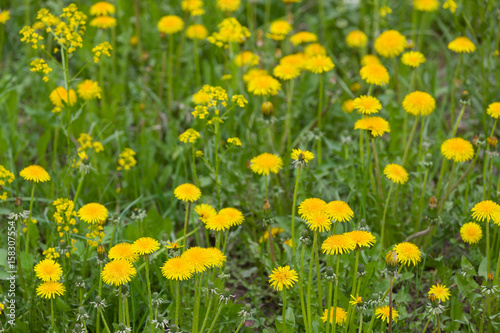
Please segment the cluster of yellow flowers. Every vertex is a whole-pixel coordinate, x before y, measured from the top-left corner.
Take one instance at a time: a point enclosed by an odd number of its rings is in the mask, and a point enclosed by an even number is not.
[[[110,51],[112,48],[109,42],[102,42],[93,48],[92,51],[94,55],[93,58],[94,63],[98,63],[99,62],[102,55],[107,55],[105,56],[109,57],[111,56]]]
[[[200,139],[200,133],[193,129],[189,129],[179,135],[179,140],[184,143],[190,142],[188,143],[194,143],[199,137]]]
[[[130,148],[126,148],[120,153],[118,161],[119,166],[117,168],[118,171],[125,170],[129,170],[137,164],[137,162],[135,158],[136,153]]]
[[[78,168],[84,160],[88,160],[88,154],[89,150],[93,150],[96,153],[101,153],[104,149],[102,143],[98,141],[94,141],[91,136],[85,133],[81,133],[77,140],[80,145],[77,150],[78,156],[78,160],[73,159],[72,163],[72,167]]]
[[[235,18],[231,17],[225,19],[218,25],[219,31],[214,33],[206,39],[211,43],[219,47],[228,48],[228,44],[233,43],[243,43],[246,39],[250,37],[250,33],[247,27],[242,26]]]
[[[31,67],[29,71],[42,73],[44,74],[43,79],[47,83],[49,79],[47,75],[52,71],[52,70],[44,60],[40,58],[33,60],[30,64]]]
[[[13,182],[15,178],[14,174],[8,170],[2,165],[0,165],[0,190],[2,190],[2,186],[9,184]],[[0,200],[7,200],[7,193],[8,192],[4,191],[3,192],[0,196]]]
[[[59,251],[58,253],[54,247],[49,247],[51,248],[48,248],[42,252],[43,256],[45,256],[46,259],[56,259],[60,257]]]
[[[55,222],[57,226],[57,230],[61,244],[66,242],[65,236],[71,234],[77,234],[79,230],[75,227],[77,223],[75,218],[77,214],[74,209],[74,202],[66,198],[59,198],[53,202],[54,207],[55,205],[56,210],[53,216]],[[73,247],[76,242],[75,238],[70,240],[71,251],[65,253],[67,257],[77,248]]]

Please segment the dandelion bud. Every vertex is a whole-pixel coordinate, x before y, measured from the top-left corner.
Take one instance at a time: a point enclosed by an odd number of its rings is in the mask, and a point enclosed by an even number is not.
[[[22,204],[21,198],[19,197],[17,197],[15,202],[15,206],[21,206]]]
[[[270,210],[271,208],[269,201],[266,199],[264,199],[264,203],[263,208],[264,211]]]
[[[102,244],[99,244],[98,248],[97,246],[97,252],[99,256],[99,259],[103,259],[106,252],[106,251],[103,245]]]
[[[178,326],[176,325],[171,325],[170,330],[170,332],[175,333],[181,332],[180,331],[180,330]]]
[[[100,296],[96,296],[95,298],[95,302],[97,303],[101,303],[102,302],[102,298]]]
[[[326,270],[326,274],[327,276],[331,276],[335,273],[334,272],[333,268],[329,266],[329,268],[328,266]]]
[[[208,289],[214,289],[215,287],[214,283],[211,281],[209,281],[208,284]]]
[[[488,272],[487,279],[488,282],[492,282],[494,279],[494,275],[491,271],[489,274]]]
[[[80,315],[82,315],[86,313],[86,311],[84,307],[82,306],[78,308],[78,311]]]
[[[463,92],[460,99],[460,103],[462,106],[469,105],[471,104],[470,97],[468,91],[463,91]]]
[[[429,199],[429,208],[432,209],[436,209],[437,207],[438,201],[436,197],[434,196]]]
[[[257,39],[256,44],[258,48],[259,46],[259,48],[263,46],[264,45],[263,38],[264,33],[263,30],[259,29],[258,31],[257,29]]]
[[[248,303],[246,303],[244,308],[245,312],[250,312],[251,310],[251,305]]]
[[[385,258],[386,263],[389,267],[393,267],[397,265],[398,261],[398,257],[396,252],[391,250],[392,251],[388,251]]]
[[[274,111],[274,107],[272,103],[268,101],[267,101],[263,103],[261,107],[261,110],[264,115],[269,115]]]
[[[161,323],[161,321],[162,323],[164,319],[163,315],[159,314],[157,314],[157,321]]]
[[[434,303],[435,302],[437,301],[437,297],[433,294],[430,294],[428,298],[429,298],[430,301]]]
[[[498,142],[497,138],[494,136],[487,138],[487,142],[490,147],[495,148]]]
[[[76,324],[74,328],[73,332],[77,333],[81,333],[85,332],[80,324]]]

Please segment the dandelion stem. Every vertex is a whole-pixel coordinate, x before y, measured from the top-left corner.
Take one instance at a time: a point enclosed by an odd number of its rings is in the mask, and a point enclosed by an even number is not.
[[[376,179],[377,177],[377,182],[379,193],[380,198],[383,199],[382,187],[381,183],[380,170],[379,164],[378,155],[374,138],[372,136],[371,141],[371,143],[374,155],[375,169]]]
[[[81,191],[82,186],[85,175],[85,172],[82,172],[78,186],[74,197],[73,202],[75,205],[77,202],[77,200]]]
[[[328,285],[327,304],[327,312],[326,331],[324,332],[330,332],[331,310],[330,312],[331,307],[332,299],[333,281],[329,281]]]
[[[219,305],[219,307],[215,317],[214,318],[210,327],[208,331],[208,333],[211,333],[212,329],[213,329],[218,318],[221,312],[222,308],[222,301]]]
[[[100,309],[98,310],[100,314],[102,319],[107,331],[109,332],[107,333],[111,333],[111,331],[108,326],[107,321],[106,321],[102,310]],[[153,330],[152,332],[154,332]]]
[[[57,331],[55,327],[54,320],[54,311],[53,302],[53,298],[50,299],[51,311],[51,326],[54,331]]]
[[[432,316],[429,316],[429,317],[428,321],[427,321],[425,326],[422,332],[423,333],[425,333],[429,323],[430,323]]]
[[[308,320],[304,299],[303,281],[304,269],[303,271],[304,263],[305,249],[305,245],[302,245],[301,258],[300,266],[299,283],[299,291],[301,306],[303,318],[306,328],[306,332],[308,332]]]
[[[244,315],[239,325],[234,333],[238,333],[241,328],[243,325],[245,321],[245,317]]]
[[[173,79],[172,74],[173,70],[172,65],[173,67],[173,49],[174,47],[173,34],[169,34],[169,48],[168,53],[169,51],[168,60],[168,67],[167,72],[168,78],[168,109],[170,114],[172,113],[173,91]]]
[[[457,78],[458,78],[459,71],[462,60],[462,54],[460,54],[456,69],[452,82],[451,102],[451,116],[452,122],[455,117],[455,96],[456,86],[455,88]],[[453,133],[452,138],[454,135]]]
[[[391,195],[393,189],[394,183],[391,183],[385,204],[383,214],[381,225],[381,232],[380,247],[379,258],[382,254],[382,252],[384,248],[384,242],[385,226],[387,211]]]
[[[292,243],[293,255],[295,259],[295,257],[296,249],[295,251],[296,246],[295,233],[295,218],[296,202],[300,175],[301,167],[298,167],[297,170],[296,182],[295,183],[293,199],[292,208],[292,216],[291,227]]]
[[[487,219],[486,222],[486,245],[487,263],[487,276],[490,272],[490,267],[491,262],[490,253],[490,246],[489,227],[489,219]]]
[[[408,157],[409,149],[413,140],[420,117],[418,116],[417,116],[412,127],[410,134],[410,136],[406,144],[402,161],[402,164],[401,164],[404,168],[407,157]]]
[[[191,146],[192,158],[192,167],[194,179],[195,184],[199,187],[200,187],[200,184],[197,176],[196,165],[196,156],[195,151],[194,144],[193,142]]]
[[[389,314],[388,323],[389,327],[388,329],[388,333],[391,333],[392,331],[392,316],[393,312],[392,305],[392,287],[393,281],[391,277],[390,281],[389,292]]]
[[[119,323],[122,323],[123,319],[122,299],[122,287],[121,285],[117,288],[119,288],[119,303],[118,301],[119,309]]]
[[[426,187],[427,182],[429,173],[429,167],[426,167],[426,170],[423,183],[420,197],[418,207],[417,221],[416,219],[415,224],[414,231],[416,232],[420,229],[420,225],[422,217],[422,212]]]
[[[456,162],[454,161],[452,165],[448,186],[442,199],[441,200],[440,205],[438,211],[438,215],[441,214],[442,211],[444,207],[445,202],[450,192],[452,186],[454,174],[456,169]]]
[[[363,141],[364,131],[360,131],[359,143],[359,147],[360,159],[362,169],[364,172],[364,152],[363,148],[364,146]]]
[[[220,210],[221,206],[221,195],[220,191],[219,174],[219,158],[218,154],[219,134],[220,136],[219,129],[220,122],[217,119],[215,122],[215,140],[214,144],[215,162],[215,179],[217,191],[217,197],[218,207]],[[266,199],[267,197],[267,192],[266,194]]]
[[[359,329],[358,333],[362,333],[363,317],[363,311],[360,311],[359,327]]]
[[[202,276],[201,274],[197,274],[195,280],[195,301],[193,315],[193,324],[192,331],[193,333],[197,333],[198,331],[199,315],[200,299],[201,289]]]
[[[185,214],[184,229],[184,235],[183,242],[184,250],[186,249],[187,243],[187,237],[188,223],[190,215],[190,212],[191,202],[188,202],[187,205]],[[147,268],[147,265],[146,266]]]
[[[309,269],[309,273],[307,291],[307,298],[306,303],[307,301],[308,318],[309,332],[312,332],[312,322],[311,301],[311,287],[312,283],[313,267],[315,251],[317,244],[317,232],[314,232],[313,244],[311,250],[311,255]]]
[[[286,290],[286,285],[283,289],[283,308],[282,319],[282,323],[283,333],[286,333],[286,317],[287,307]]]
[[[319,73],[319,91],[318,104],[317,125],[319,133],[318,134],[317,148],[318,158],[318,165],[321,165],[322,160],[321,145],[322,145],[321,141],[321,136],[322,122],[321,124],[322,116],[322,110],[323,88],[323,75]]]
[[[32,212],[34,199],[35,187],[36,182],[33,182],[32,186],[31,197],[30,202],[29,215],[28,219],[26,223],[27,228],[26,235],[26,240],[25,253],[28,254],[30,242],[30,225],[32,222]]]
[[[179,280],[176,280],[176,294],[175,299],[176,297],[175,315],[175,325],[179,326],[179,322],[180,304],[180,284]],[[203,331],[203,326],[202,328],[202,333]],[[208,315],[208,310],[207,313]]]
[[[196,77],[196,83],[198,87],[201,86],[201,77],[199,61],[198,46],[198,41],[195,39],[193,42],[193,47],[194,61]]]
[[[154,318],[153,315],[153,310],[151,292],[151,287],[149,275],[149,258],[146,257],[145,260],[146,277],[148,292],[149,309],[150,317],[151,332],[154,332],[154,326],[153,322],[152,322]]]
[[[319,261],[319,251],[318,246],[316,246],[315,250],[315,254],[317,273],[317,284],[318,292],[317,290],[318,298],[318,312],[321,313],[322,305],[323,304],[321,280],[321,275]]]
[[[335,276],[336,278],[334,289],[334,295],[333,306],[334,310],[333,311],[333,318],[332,333],[336,333],[337,304],[338,293],[339,275],[339,273],[340,253],[337,253],[336,264]],[[330,309],[327,310],[330,311]]]

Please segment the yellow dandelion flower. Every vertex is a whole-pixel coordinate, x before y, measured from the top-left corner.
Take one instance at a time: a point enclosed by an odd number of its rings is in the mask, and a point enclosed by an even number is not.
[[[362,96],[355,98],[353,104],[354,108],[359,112],[366,115],[370,114],[377,113],[382,109],[382,105],[376,97],[363,95]]]
[[[256,68],[248,70],[248,71],[243,77],[244,82],[249,83],[249,82],[257,77],[265,75],[268,75],[268,73],[266,70],[262,69],[261,69]]]
[[[439,2],[436,0],[414,0],[413,3],[414,8],[419,11],[431,12],[439,9]]]
[[[0,12],[0,23],[2,24],[6,24],[7,21],[10,20],[10,11],[8,10],[3,10],[1,11]]]
[[[375,55],[374,55],[368,54],[370,55],[365,55],[361,60],[361,65],[364,66],[375,64],[381,64],[380,59]]]
[[[101,16],[105,15],[114,14],[116,10],[114,5],[108,2],[103,1],[99,1],[94,4],[90,7],[89,13],[93,16]]]
[[[444,157],[449,160],[453,160],[455,162],[464,162],[470,160],[474,155],[474,150],[472,144],[468,141],[461,138],[452,138],[452,139],[445,140],[441,146],[441,152]]]
[[[278,41],[285,39],[286,35],[292,30],[292,26],[285,20],[278,20],[271,23],[269,30],[270,32],[266,36],[272,39]]]
[[[122,259],[117,259],[107,263],[103,268],[101,274],[102,279],[104,283],[111,285],[118,286],[124,285],[131,281],[131,279],[135,276],[137,272],[135,268],[130,261]]]
[[[297,53],[285,56],[281,58],[279,63],[282,65],[289,65],[294,66],[301,70],[305,68],[308,58],[304,53],[300,52]]]
[[[485,200],[475,204],[471,211],[472,211],[472,217],[480,222],[485,221],[483,220],[490,221],[492,220],[495,221],[499,220],[500,214],[500,206],[496,203],[491,200]]]
[[[181,7],[183,11],[188,12],[192,15],[194,16],[198,16],[202,15],[206,12],[205,11],[202,7],[203,7],[203,1],[201,0],[183,0],[181,3]]]
[[[354,129],[369,130],[372,136],[377,137],[390,132],[390,127],[388,122],[384,119],[380,117],[365,117],[356,121]]]
[[[397,56],[404,52],[405,47],[407,44],[406,38],[399,32],[395,30],[386,30],[375,39],[374,47],[377,53],[382,56],[388,58],[396,57]]]
[[[267,175],[271,172],[272,173],[277,174],[282,167],[283,167],[283,163],[282,159],[278,155],[269,153],[263,153],[251,159],[250,163],[250,167],[253,172],[262,175]]]
[[[218,9],[219,8],[222,11],[229,13],[235,12],[239,7],[241,3],[241,1],[239,0],[217,0],[216,4]]]
[[[200,24],[194,24],[189,26],[188,26],[186,30],[186,35],[189,39],[196,40],[202,40],[206,39],[208,35],[208,31],[206,27],[204,25]]]
[[[201,193],[200,189],[196,186],[192,184],[188,183],[185,183],[176,187],[175,191],[174,189],[174,194],[177,199],[180,200],[187,202],[193,202],[197,200],[201,197]]]
[[[119,243],[115,245],[109,250],[108,257],[113,260],[126,260],[132,262],[132,263],[137,261],[138,257],[136,253],[132,250],[132,244],[123,242],[124,243]]]
[[[426,116],[430,114],[435,110],[436,104],[435,100],[430,94],[423,92],[419,91],[415,91],[407,95],[404,99],[402,104],[405,111],[410,114],[417,116]]]
[[[90,26],[92,26],[101,29],[106,29],[116,27],[117,23],[117,22],[116,18],[109,16],[98,16],[96,17],[90,21]]]
[[[179,249],[183,247],[184,247],[184,245],[180,245],[177,241],[175,242],[167,241],[167,245],[165,245],[166,248],[171,249]]]
[[[379,9],[380,16],[384,18],[387,16],[387,15],[392,14],[392,9],[389,7],[388,6],[384,6]]]
[[[482,230],[480,225],[474,222],[468,222],[463,225],[460,230],[460,234],[463,241],[470,244],[474,244],[478,243],[481,239],[483,235]]]
[[[80,208],[78,212],[78,217],[83,221],[90,224],[102,223],[104,221],[108,218],[108,211],[104,205],[97,203],[89,203]]]
[[[408,266],[411,264],[415,265],[421,261],[421,253],[419,249],[415,244],[408,242],[403,242],[394,246],[393,250],[396,252],[398,258],[398,262]]]
[[[217,213],[215,209],[211,206],[207,204],[200,204],[195,207],[195,211],[199,216],[200,220],[205,223],[212,217],[216,215]]]
[[[192,266],[185,258],[179,257],[173,257],[165,262],[161,268],[162,275],[166,278],[170,280],[187,280],[191,278],[194,271]]]
[[[315,232],[319,231],[320,232],[329,231],[331,227],[332,223],[331,219],[329,218],[327,214],[323,213],[318,213],[320,214],[315,214],[306,219],[306,223],[309,229]]]
[[[494,102],[488,106],[487,113],[489,116],[495,119],[499,119],[500,117],[500,102]]]
[[[205,249],[206,253],[207,251],[209,262],[209,266],[212,267],[222,267],[222,266],[226,261],[226,257],[222,252],[222,251],[214,247],[213,247]]]
[[[50,93],[49,98],[53,105],[57,107],[64,107],[63,103],[67,104],[68,98],[69,97],[70,105],[71,106],[75,105],[77,100],[76,92],[72,89],[70,89],[69,96],[67,92],[65,88],[59,86]]]
[[[409,178],[409,176],[405,168],[397,164],[388,164],[384,169],[384,175],[390,180],[394,183],[403,184],[407,182]]]
[[[244,220],[244,216],[242,212],[239,210],[235,208],[227,207],[229,208],[224,208],[220,210],[218,214],[223,215],[227,218],[231,227],[233,226],[240,225],[242,224]]]
[[[45,282],[50,281],[58,281],[61,277],[63,272],[60,264],[51,259],[44,259],[35,265],[34,269],[36,276],[40,279]]]
[[[342,104],[341,108],[343,112],[348,113],[352,113],[354,110],[354,100],[352,99],[346,99]]]
[[[278,64],[273,70],[273,75],[277,77],[282,80],[290,80],[296,78],[300,75],[300,69],[296,66],[288,64]]]
[[[355,249],[356,245],[355,241],[351,238],[342,233],[338,235],[333,235],[327,238],[322,244],[321,248],[323,253],[326,253],[330,255],[339,254],[346,254],[350,252]]]
[[[250,67],[255,66],[259,64],[259,56],[250,51],[242,51],[236,55],[234,62],[238,67],[248,66]]]
[[[390,78],[389,74],[387,70],[383,65],[379,64],[370,64],[363,66],[360,70],[360,75],[363,80],[369,84],[381,86],[388,84]]]
[[[284,229],[279,227],[275,227],[271,228],[271,234],[274,239],[278,234],[280,234],[284,232]],[[269,236],[269,233],[267,229],[263,234],[263,236],[259,238],[259,243],[263,243],[263,242],[268,240]]]
[[[271,96],[277,95],[278,91],[281,90],[281,86],[280,82],[273,77],[269,75],[265,74],[266,75],[261,75],[253,77],[252,79],[248,81],[248,91],[256,95],[266,96],[273,95]]]
[[[350,303],[349,304],[354,306],[358,305],[362,305],[363,303],[363,298],[357,295],[356,297],[352,295],[350,295],[350,296],[352,300],[348,302]]]
[[[448,300],[451,294],[449,290],[445,285],[440,284],[436,284],[432,286],[431,287],[428,294],[429,296],[434,295],[436,298],[442,302],[444,302]]]
[[[293,287],[294,283],[298,281],[298,276],[296,271],[292,269],[288,265],[283,267],[278,267],[272,271],[272,273],[269,277],[269,282],[274,289],[278,291],[282,291],[284,286],[287,289]]]
[[[370,232],[361,230],[353,230],[353,231],[345,233],[345,235],[353,240],[358,248],[365,247],[370,247],[374,245],[376,241],[376,239],[374,235]]]
[[[97,98],[100,99],[101,97],[102,89],[99,87],[98,82],[87,79],[78,84],[77,88],[78,96],[85,101],[90,100]]]
[[[367,36],[363,31],[359,30],[356,30],[352,31],[347,35],[345,40],[346,40],[347,45],[352,48],[362,48],[366,46],[368,41],[368,37]]]
[[[195,273],[202,273],[208,269],[211,265],[211,253],[204,248],[198,247],[191,247],[184,252],[180,257],[186,260],[191,267]]]
[[[335,221],[339,222],[343,222],[350,221],[354,214],[352,210],[348,204],[344,201],[336,200],[337,201],[332,201],[327,204],[324,209],[326,214]]]
[[[306,69],[313,73],[318,74],[320,74],[332,70],[335,66],[331,58],[327,56],[323,55],[317,55],[308,59]]]
[[[321,318],[324,323],[326,323],[328,319],[329,316],[330,320],[330,324],[333,324],[334,311],[335,312],[336,322],[337,325],[343,326],[347,318],[347,313],[344,309],[340,307],[336,307],[336,311],[334,306],[330,307],[330,313],[328,317],[328,309],[325,309]]]
[[[325,56],[327,55],[327,51],[326,48],[319,43],[313,43],[308,45],[304,48],[304,52],[307,57],[312,57],[322,55],[320,56]]]
[[[375,313],[377,318],[378,318],[387,323],[389,323],[389,320],[390,310],[388,305],[387,305],[377,308]],[[398,311],[393,308],[392,311],[392,320],[396,322],[397,322],[398,316]]]
[[[163,16],[160,20],[157,25],[158,30],[162,33],[167,34],[172,34],[176,33],[180,31],[184,28],[184,24],[183,20],[179,17],[175,15],[166,15],[168,16]]]
[[[206,224],[205,224],[207,229],[217,231],[223,231],[228,229],[232,226],[231,225],[230,221],[227,215],[223,215],[219,213],[213,216],[207,220]]]
[[[56,296],[60,296],[64,295],[65,291],[65,288],[63,284],[59,282],[55,281],[49,281],[43,283],[37,287],[36,291],[37,295],[41,297],[46,299],[50,299],[54,298],[54,300]]]
[[[150,254],[156,251],[160,248],[160,245],[158,241],[150,237],[144,237],[137,239],[132,245],[132,251],[137,254],[139,255],[143,255]]]
[[[459,53],[469,53],[474,52],[476,51],[476,47],[472,41],[469,38],[461,36],[463,37],[458,37],[448,44],[448,49],[449,49],[454,52]]]
[[[24,179],[30,181],[32,181],[36,183],[49,181],[51,180],[50,176],[44,168],[40,166],[36,165],[32,165],[25,168],[20,172],[20,176]]]
[[[419,67],[420,65],[426,62],[426,58],[425,57],[421,52],[415,51],[408,51],[403,54],[401,58],[402,63],[406,65],[407,66],[415,68]]]
[[[300,45],[300,44],[316,42],[318,39],[317,35],[313,33],[305,31],[302,31],[295,34],[290,37],[290,40],[294,46]]]
[[[313,153],[309,151],[305,151],[300,149],[293,149],[291,155],[291,159],[297,161],[304,161],[305,163],[309,163],[313,158],[314,160],[314,155]]]
[[[309,198],[302,201],[298,208],[298,212],[302,219],[306,220],[310,218],[315,215],[319,214],[324,213],[326,206],[326,202],[320,199],[316,198]]]

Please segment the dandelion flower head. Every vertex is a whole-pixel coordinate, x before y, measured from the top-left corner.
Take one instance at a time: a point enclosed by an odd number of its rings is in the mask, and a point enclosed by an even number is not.
[[[382,109],[382,105],[376,97],[363,95],[362,96],[355,98],[353,104],[355,109],[359,111],[361,113],[367,115],[375,113],[377,113]]]
[[[90,224],[102,223],[104,221],[108,218],[108,211],[104,205],[97,203],[89,203],[80,208],[78,212],[78,217],[83,221]]]
[[[406,38],[399,32],[395,30],[387,30],[378,36],[375,41],[374,47],[377,53],[382,56],[387,58],[391,58],[400,55],[404,50],[407,43]]]
[[[284,286],[287,289],[293,287],[294,283],[298,281],[298,276],[296,271],[292,269],[288,266],[278,267],[272,271],[272,273],[269,277],[269,282],[274,289],[278,291],[282,291]]]
[[[322,244],[321,248],[323,253],[326,253],[330,255],[342,254],[346,254],[350,252],[355,249],[356,245],[355,241],[351,238],[342,233],[338,235],[333,235],[327,238]]]
[[[132,251],[137,254],[140,255],[145,255],[150,254],[156,251],[160,248],[160,245],[158,241],[150,237],[144,237],[137,239],[132,245]]]
[[[461,36],[463,37],[458,37],[448,44],[448,49],[449,49],[454,52],[459,53],[469,53],[474,52],[476,51],[476,47],[472,41],[469,38]]]
[[[435,109],[436,103],[434,98],[429,94],[425,92],[420,91],[416,91],[407,95],[404,99],[402,104],[405,111],[410,114],[417,116],[426,116],[432,113]]]
[[[451,294],[449,290],[449,288],[444,285],[440,284],[436,284],[432,286],[431,287],[428,294],[429,296],[434,295],[439,301],[444,302],[448,300]]]
[[[34,269],[36,276],[40,279],[45,282],[50,281],[56,281],[60,279],[62,275],[62,269],[60,264],[51,259],[44,259],[35,265]]]
[[[360,76],[366,83],[374,85],[383,86],[388,84],[390,78],[387,69],[383,65],[375,63],[371,63],[373,64],[368,64],[363,66],[360,70]]]
[[[398,258],[398,262],[406,265],[410,266],[410,264],[416,265],[417,263],[421,261],[421,253],[419,249],[415,244],[408,242],[403,242],[394,246],[394,250],[396,253]]]
[[[472,144],[468,141],[461,138],[452,138],[452,139],[445,140],[441,146],[441,152],[444,157],[449,160],[453,160],[455,162],[464,162],[470,160],[474,155],[474,150]]]
[[[56,296],[60,296],[64,295],[65,291],[65,288],[63,284],[59,282],[55,281],[49,281],[43,283],[37,287],[36,291],[37,295],[41,297],[46,299],[50,299],[54,298],[54,300]]]
[[[483,235],[482,230],[480,225],[474,222],[468,222],[463,225],[460,229],[460,234],[463,241],[470,244],[474,244],[478,243],[481,239]]]
[[[161,268],[162,275],[166,278],[170,280],[187,280],[191,278],[193,273],[193,268],[191,264],[184,258],[180,257],[173,257],[165,262]]]
[[[196,186],[192,184],[188,183],[187,183],[177,186],[174,192],[175,197],[179,200],[187,202],[193,202],[197,200],[201,197],[201,193],[200,189]]]
[[[362,48],[366,46],[368,41],[368,37],[367,36],[363,31],[359,30],[354,30],[349,33],[346,37],[346,42],[349,47],[354,48]]]
[[[330,324],[333,324],[333,320],[334,312],[335,311],[336,320],[336,324],[342,326],[344,326],[343,325],[347,318],[347,313],[343,308],[337,307],[336,308],[336,312],[334,306],[330,307],[330,313],[328,316],[328,309],[325,309],[321,318],[324,323],[326,323],[329,317],[330,319]]]
[[[110,285],[119,286],[127,284],[137,273],[136,269],[130,261],[122,259],[117,259],[107,263],[103,268],[101,274],[102,279],[105,283]]]
[[[267,175],[271,172],[272,173],[277,174],[282,167],[283,167],[283,163],[282,159],[278,155],[269,153],[263,153],[251,159],[250,163],[250,167],[253,172],[262,175]]]
[[[327,204],[324,209],[325,213],[331,218],[335,221],[339,222],[343,222],[350,221],[354,215],[354,213],[350,206],[346,202],[339,200],[335,200],[337,201],[332,201]]]
[[[409,178],[409,176],[405,168],[397,164],[388,164],[384,169],[384,175],[390,180],[394,183],[403,184],[407,182]]]
[[[50,181],[51,179],[49,175],[46,170],[42,167],[38,165],[31,165],[21,170],[20,175],[23,179],[37,183],[42,182]]]

